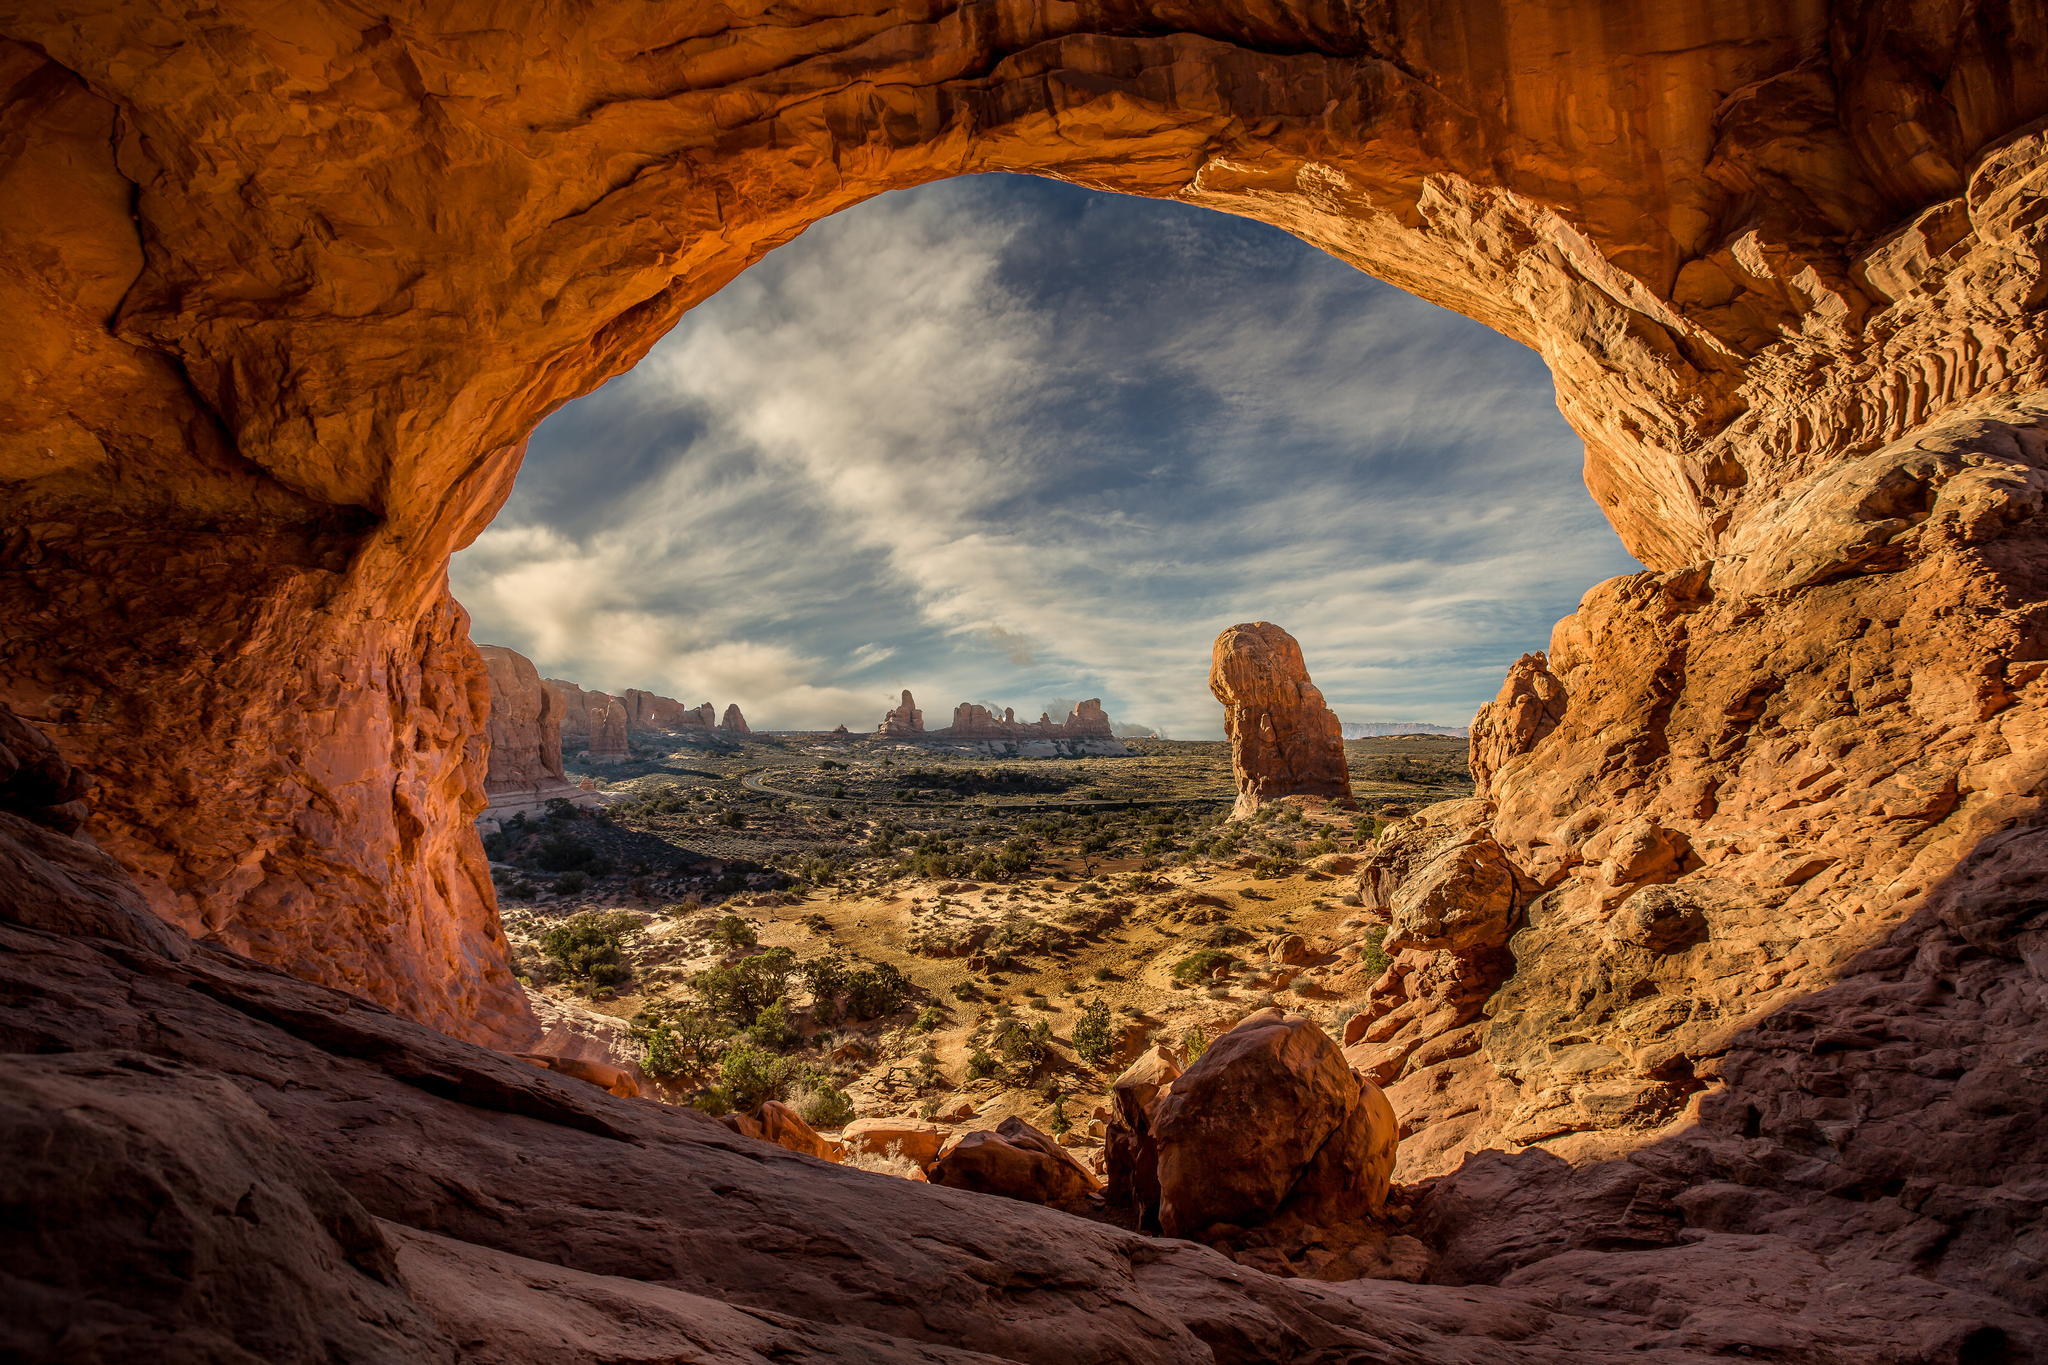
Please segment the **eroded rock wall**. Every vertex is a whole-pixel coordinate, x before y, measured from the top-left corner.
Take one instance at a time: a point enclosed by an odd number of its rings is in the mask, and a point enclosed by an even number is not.
[[[481,804],[484,679],[442,570],[499,505],[534,421],[629,365],[689,307],[810,222],[883,190],[970,171],[1024,170],[1253,216],[1537,348],[1587,449],[1586,480],[1649,575],[1599,589],[1476,736],[1490,806],[1462,844],[1492,839],[1539,890],[1504,948],[1533,983],[1558,915],[1601,932],[1652,876],[1722,880],[1734,902],[1802,920],[1787,986],[1811,985],[1836,955],[1910,924],[1970,850],[2035,820],[2022,719],[2034,710],[2038,546],[2022,513],[2042,390],[2040,189],[2048,20],[2036,7],[1923,3],[1452,3],[1402,7],[1243,3],[1164,12],[1114,3],[817,12],[514,1],[485,26],[447,10],[402,7],[372,24],[344,6],[215,5],[203,31],[140,1],[0,3],[0,190],[17,209],[0,226],[4,527],[0,692],[104,784],[93,827],[170,920],[478,1038],[524,1028],[469,819]],[[1513,1099],[1472,1109],[1538,1128],[1584,1121],[1573,1080],[1541,1105],[1559,1038],[1620,1036],[1591,1018],[1537,1046],[1497,1037]],[[1645,1058],[1586,1054],[1632,1114]],[[1687,912],[1635,907],[1652,941]]]

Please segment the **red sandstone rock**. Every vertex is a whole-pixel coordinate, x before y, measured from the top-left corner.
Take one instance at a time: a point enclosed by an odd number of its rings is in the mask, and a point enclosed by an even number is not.
[[[728,705],[718,726],[721,731],[743,735],[751,733],[750,729],[739,706],[735,703]]]
[[[710,729],[711,721],[706,714],[709,704],[696,708],[687,707],[677,700],[640,689],[628,689],[623,696],[628,729],[632,733],[682,733]]]
[[[911,692],[907,689],[902,692],[900,704],[886,713],[875,733],[879,737],[909,737],[924,734],[923,712],[915,707]]]
[[[599,760],[630,758],[630,707],[624,699],[600,692],[583,689],[579,684],[547,678],[546,683],[562,701],[562,728],[565,748]]]
[[[1312,1021],[1271,1008],[1253,1014],[1210,1044],[1201,1057],[1173,1082],[1150,1116],[1159,1188],[1158,1222],[1167,1236],[1196,1236],[1216,1225],[1251,1226],[1283,1216],[1315,1224],[1360,1219],[1380,1211],[1387,1196],[1398,1134],[1392,1109],[1378,1087],[1354,1075],[1335,1045]]]
[[[975,703],[961,703],[956,706],[950,726],[945,730],[934,732],[935,736],[953,740],[1019,740],[1114,739],[1111,724],[1098,699],[1091,699],[1077,704],[1063,722],[1054,722],[1046,712],[1035,722],[1017,722],[1014,708],[1006,708],[999,718],[987,708]]]
[[[634,1076],[624,1068],[606,1063],[565,1056],[534,1052],[517,1054],[535,1065],[595,1086],[619,1097],[632,1098],[639,1096],[640,1088]]]
[[[0,691],[99,783],[92,829],[167,922],[471,1037],[513,1042],[529,1031],[470,820],[482,807],[486,680],[444,586],[445,561],[501,504],[535,420],[626,367],[687,308],[803,226],[882,190],[972,170],[1029,170],[1254,216],[1529,343],[1550,363],[1595,496],[1649,571],[1597,587],[1475,734],[1488,837],[1537,891],[1480,1044],[1402,1073],[1405,1117],[1449,1171],[1481,1148],[1536,1140],[1593,1170],[1680,1170],[1686,1204],[1635,1177],[1612,1181],[1615,1239],[1692,1217],[1700,1242],[1631,1251],[1625,1271],[1558,1266],[1540,1288],[1658,1304],[1680,1349],[1907,1360],[2008,1347],[1922,1304],[1968,1283],[2032,1294],[2009,1152],[2043,1124],[2012,1039],[2039,1033],[2012,884],[2025,878],[2041,819],[2042,342],[2047,20],[2034,6],[1667,4],[1487,4],[1183,7],[1143,23],[1100,3],[791,15],[514,3],[484,27],[413,8],[372,26],[332,5],[211,5],[200,30],[160,5],[50,1],[0,15],[0,365],[0,547]],[[1880,1294],[1889,1342],[1851,1323],[1827,1339],[1751,1305],[1777,1294],[1839,1304],[1843,1247],[1932,1247]],[[1828,1227],[1834,1200],[1865,1222],[1769,1266],[1769,1297],[1732,1264],[1795,1216]],[[1514,1171],[1536,1227],[1602,1243],[1533,1151]],[[111,867],[25,820],[50,865]],[[1418,948],[1408,977],[1468,971],[1460,951]],[[480,1254],[476,1272],[518,1299],[534,1279]],[[1451,1245],[1484,1242],[1483,1216],[1444,1217]],[[1664,855],[1590,856],[1644,829]],[[123,903],[103,886],[75,901],[100,919]],[[1480,1246],[1453,1263],[1499,1270],[1508,1253]],[[1498,1208],[1500,1183],[1444,1207]],[[1718,1274],[1720,1305],[1685,1292]],[[1762,1316],[1778,1340],[1738,1340]]]
[[[1310,681],[1298,642],[1279,626],[1260,622],[1234,626],[1221,633],[1214,644],[1209,683],[1212,691],[1225,708],[1225,724],[1239,793],[1234,815],[1244,817],[1268,801],[1288,795],[1320,796],[1348,804],[1352,799],[1339,722]]]
[[[916,1119],[857,1119],[847,1124],[841,1131],[840,1140],[849,1152],[907,1161],[922,1171],[929,1170],[952,1131],[940,1125]]]
[[[1135,1060],[1111,1084],[1111,1111],[1104,1133],[1105,1197],[1110,1203],[1130,1209],[1144,1226],[1156,1229],[1159,1202],[1158,1155],[1152,1122],[1159,1103],[1183,1069],[1180,1059],[1166,1049],[1155,1045]]]
[[[822,1137],[793,1109],[779,1101],[767,1100],[749,1114],[726,1114],[719,1121],[736,1133],[829,1162],[843,1162],[846,1149],[844,1144]]]
[[[541,679],[533,664],[517,652],[501,646],[479,645],[477,649],[486,666],[491,690],[489,737],[491,747],[485,787],[487,797],[567,783],[562,764],[561,699]]]
[[[995,1131],[971,1131],[946,1148],[929,1170],[930,1183],[1056,1207],[1080,1207],[1100,1186],[1093,1174],[1049,1136],[1015,1116],[1004,1119]]]

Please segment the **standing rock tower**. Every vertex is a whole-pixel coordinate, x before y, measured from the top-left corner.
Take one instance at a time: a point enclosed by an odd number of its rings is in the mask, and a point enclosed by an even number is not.
[[[1285,629],[1265,621],[1232,626],[1221,633],[1214,644],[1209,682],[1212,692],[1224,706],[1238,795],[1232,818],[1245,818],[1265,802],[1289,795],[1319,796],[1351,805],[1353,799],[1342,746],[1340,723],[1310,679],[1299,644]]]

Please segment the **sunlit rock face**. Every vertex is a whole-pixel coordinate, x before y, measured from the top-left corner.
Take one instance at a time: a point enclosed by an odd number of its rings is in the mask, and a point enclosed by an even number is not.
[[[1209,681],[1212,692],[1225,708],[1225,722],[1238,794],[1234,814],[1241,818],[1284,796],[1312,796],[1349,804],[1352,796],[1338,720],[1311,681],[1298,642],[1282,628],[1264,621],[1228,627],[1214,643]]]
[[[899,705],[886,712],[875,733],[877,737],[890,738],[901,738],[919,736],[924,733],[923,712],[915,706],[912,694],[907,688],[901,694]]]
[[[370,27],[345,6],[214,5],[202,34],[141,0],[44,1],[0,14],[0,187],[5,193],[0,473],[6,485],[0,693],[102,784],[92,829],[169,921],[472,1038],[512,1040],[527,1028],[470,821],[482,804],[487,685],[443,569],[501,503],[534,422],[629,365],[685,310],[807,224],[883,190],[976,170],[1025,170],[1252,216],[1531,345],[1554,369],[1561,409],[1586,440],[1588,486],[1649,572],[1598,586],[1474,728],[1485,806],[1458,844],[1492,844],[1527,887],[1479,981],[1467,946],[1400,947],[1398,980],[1508,997],[1459,1026],[1470,1050],[1414,1049],[1388,1087],[1412,1126],[1403,1160],[1455,1162],[1476,1144],[1642,1138],[1739,1103],[1730,1125],[1804,1159],[1741,1166],[1783,1180],[1835,1160],[1875,1191],[1940,1183],[1948,1147],[1836,1153],[1828,1133],[1872,1130],[1862,1080],[1797,1105],[1772,1099],[1786,1052],[1753,1040],[1797,998],[1881,999],[1841,1011],[1912,1016],[1912,1039],[1865,1048],[1970,1134],[1983,1128],[1952,1082],[1911,1072],[1910,1057],[2018,1024],[1945,997],[1930,943],[1964,942],[1988,991],[2014,981],[2023,903],[2000,891],[2029,864],[2042,773],[2042,272],[2046,18],[2030,7],[1650,3],[1213,4],[1161,14],[1105,3],[843,13],[513,0],[484,27],[455,12],[404,11]],[[1558,994],[1568,964],[1592,952],[1602,975],[1589,998]],[[1831,1057],[1839,1035],[1825,1010],[1804,1040]],[[1954,1157],[1966,1186],[2003,1179],[1990,1163]],[[1674,983],[1726,967],[1694,1005]]]
[[[556,679],[544,679],[545,684],[561,702],[563,743],[566,752],[600,760],[630,758],[630,708],[626,699],[587,689],[574,682]]]
[[[203,974],[66,935],[11,945],[13,1050],[156,1049],[266,1101],[258,1115],[188,1069],[115,1083],[83,1061],[36,1059],[23,1151],[78,1141],[85,1092],[143,1091],[130,1132],[218,1127],[216,1173],[292,1132],[376,1212],[414,1218],[396,1251],[423,1284],[489,1272],[504,1301],[536,1302],[519,1255],[795,1306],[760,1274],[759,1243],[832,1214],[809,1314],[1032,1359],[1475,1358],[1638,1347],[1840,1361],[2039,1357],[2042,1142],[2042,833],[2044,279],[2048,17],[2038,6],[1442,0],[1431,5],[1022,3],[850,9],[506,0],[483,25],[464,8],[216,3],[199,24],[143,0],[40,0],[0,7],[0,484],[0,694],[98,783],[89,832],[133,877],[34,819],[17,833],[49,906],[96,905],[110,924],[137,904],[202,938]],[[1597,586],[1475,725],[1481,804],[1395,853],[1481,886],[1504,863],[1515,897],[1472,923],[1415,892],[1390,967],[1358,988],[1410,1171],[1454,1170],[1417,1212],[1445,1277],[1513,1292],[1292,1298],[1236,1269],[941,1189],[873,1207],[870,1181],[780,1156],[764,1195],[792,1200],[749,1226],[661,1224],[646,1255],[617,1251],[616,1182],[642,1180],[631,1217],[687,1218],[706,1168],[760,1177],[688,1125],[232,959],[229,948],[469,1038],[517,1045],[530,1034],[471,820],[483,805],[488,684],[444,568],[500,506],[535,421],[633,363],[683,312],[809,223],[884,190],[989,169],[1025,171],[1252,216],[1537,349],[1586,448],[1587,484],[1648,572]],[[293,1321],[385,1322],[411,1342],[371,1221],[290,1161],[264,1168],[277,1217],[229,1218],[238,1185],[209,1176],[181,1226],[264,1265],[311,1245],[274,1229],[325,1228],[373,1279]],[[502,1153],[548,1156],[519,1187],[610,1209],[548,1243],[462,1194],[502,1175]],[[749,1317],[733,1349],[886,1354],[895,1343],[766,1333]],[[424,1131],[449,1162],[446,1181],[410,1173]],[[481,1339],[451,1293],[434,1340]],[[726,1238],[681,1277],[671,1253],[710,1231]],[[960,1300],[961,1261],[1014,1278]],[[846,1267],[889,1224],[899,1259]],[[419,1117],[340,1132],[336,1113]]]
[[[561,721],[565,704],[560,693],[541,679],[532,661],[504,646],[478,645],[478,652],[486,667],[490,689],[488,738],[490,747],[485,782],[486,822],[543,809],[549,800],[562,799],[590,805],[597,799],[568,780],[564,772]]]

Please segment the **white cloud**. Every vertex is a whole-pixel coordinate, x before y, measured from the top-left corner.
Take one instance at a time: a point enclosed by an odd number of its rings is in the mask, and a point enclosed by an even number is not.
[[[1045,194],[955,183],[885,197],[811,229],[687,318],[636,370],[543,428],[509,510],[456,564],[455,584],[482,638],[514,645],[555,675],[742,704],[757,727],[867,726],[905,685],[934,716],[970,696],[1103,695],[1113,712],[1189,736],[1218,733],[1219,713],[1205,686],[1209,641],[1234,620],[1276,619],[1301,638],[1318,682],[1346,718],[1460,720],[1593,580],[1629,567],[1578,482],[1579,455],[1526,352],[1322,260],[1276,267],[1245,226],[1170,205],[1118,206],[1114,221],[1035,219]],[[1158,224],[1140,262],[1099,267],[1083,289],[1044,288],[1054,234],[1125,251],[1132,224]],[[608,470],[634,466],[630,487],[607,490]],[[642,433],[638,463],[620,432]],[[1203,288],[1166,287],[1176,270]]]

